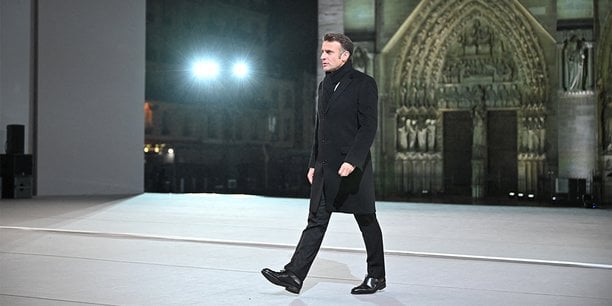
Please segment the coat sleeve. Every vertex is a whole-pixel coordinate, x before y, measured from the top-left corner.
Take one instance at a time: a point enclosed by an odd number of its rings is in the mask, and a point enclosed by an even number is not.
[[[315,121],[313,135],[313,143],[312,145],[310,157],[308,165],[309,168],[314,168],[317,159],[318,145],[318,130],[319,122],[318,117],[319,107],[318,103],[319,99],[318,98],[316,102],[315,113]],[[322,86],[322,82],[321,82],[318,87],[318,91],[320,94]]]
[[[318,114],[315,114],[315,123],[313,137],[313,143],[312,147],[309,161],[308,166],[310,168],[315,168],[316,158],[317,160],[318,143],[317,139],[318,127]]]
[[[363,169],[376,135],[378,115],[378,92],[376,83],[374,79],[366,75],[358,91],[357,108],[357,121],[358,130],[350,149],[346,156],[345,161],[356,167]]]

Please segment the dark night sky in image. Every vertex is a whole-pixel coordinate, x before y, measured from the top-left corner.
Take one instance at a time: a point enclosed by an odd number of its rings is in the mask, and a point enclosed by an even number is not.
[[[272,50],[270,50],[274,60],[278,60],[278,65],[272,65],[274,69],[286,70],[290,73],[299,73],[302,71],[307,71],[313,74],[316,73],[316,69],[318,54],[317,48],[319,39],[318,34],[318,21],[317,0],[272,0],[273,4],[272,17],[268,30],[271,41]]]
[[[292,74],[307,71],[315,73],[317,64],[318,28],[317,0],[265,0],[261,1],[237,0],[148,0],[148,19],[156,20],[162,27],[147,27],[147,35],[154,36],[160,34],[163,38],[163,42],[157,46],[166,49],[161,52],[163,61],[167,63],[179,64],[190,56],[198,52],[208,52],[212,47],[221,56],[229,56],[234,52],[248,52],[249,44],[254,45],[263,52],[261,61],[267,64],[262,67],[268,73]],[[249,18],[262,18],[266,23],[266,28],[259,29],[257,35],[249,35],[244,33],[251,33]],[[239,7],[244,3],[245,10],[237,13],[235,7]]]

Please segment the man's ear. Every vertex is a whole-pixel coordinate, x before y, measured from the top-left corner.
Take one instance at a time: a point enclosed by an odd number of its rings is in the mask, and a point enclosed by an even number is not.
[[[350,56],[350,52],[346,51],[342,52],[341,56],[342,60],[346,62]]]

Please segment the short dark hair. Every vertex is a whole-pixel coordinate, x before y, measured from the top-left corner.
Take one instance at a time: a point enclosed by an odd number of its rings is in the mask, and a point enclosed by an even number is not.
[[[344,34],[340,33],[327,33],[326,35],[325,33],[323,40],[326,41],[331,42],[335,41],[340,43],[343,50],[348,51],[352,57],[354,46],[352,41],[349,37]]]

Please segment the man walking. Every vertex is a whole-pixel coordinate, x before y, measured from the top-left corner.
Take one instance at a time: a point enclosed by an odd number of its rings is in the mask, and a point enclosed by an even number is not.
[[[351,294],[371,294],[386,287],[382,234],[375,212],[375,198],[373,173],[370,150],[376,134],[378,97],[376,81],[371,77],[352,68],[351,59],[354,47],[352,41],[346,35],[338,33],[329,33],[324,36],[321,51],[321,64],[326,75],[318,89],[318,102],[313,144],[307,177],[311,185],[310,207],[307,226],[302,233],[300,240],[290,261],[281,271],[277,272],[266,268],[261,271],[265,278],[274,284],[283,287],[290,292],[298,294],[320,247],[332,213],[337,212],[353,214],[361,232],[366,247],[367,257],[367,274],[363,282],[352,290]]]

